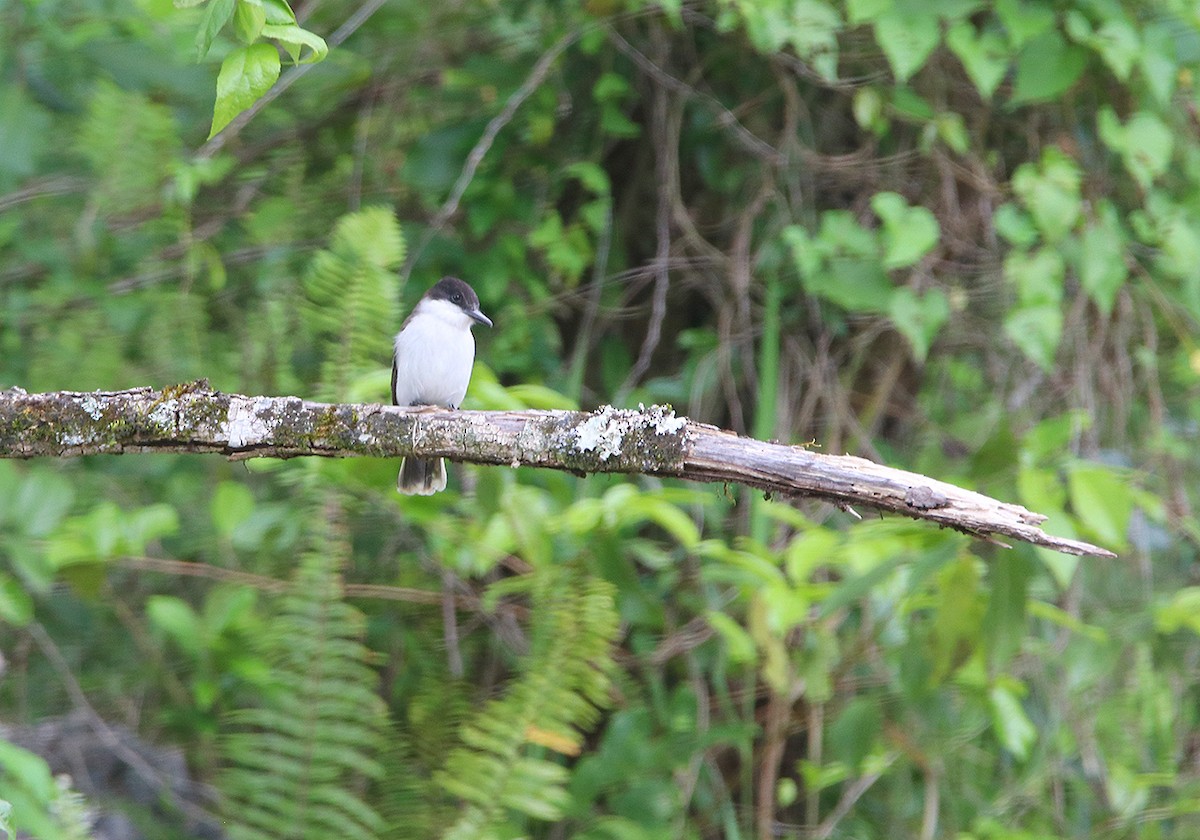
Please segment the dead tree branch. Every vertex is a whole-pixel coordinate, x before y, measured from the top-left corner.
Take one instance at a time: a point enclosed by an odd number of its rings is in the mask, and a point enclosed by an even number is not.
[[[985,539],[1012,538],[1075,555],[1113,557],[1111,552],[1087,543],[1046,534],[1039,526],[1047,517],[950,484],[855,457],[818,454],[799,447],[751,439],[679,416],[660,405],[637,411],[604,408],[594,411],[460,411],[365,404],[321,404],[290,397],[246,396],[214,392],[204,380],[161,390],[145,388],[113,392],[59,392],[30,394],[18,389],[0,392],[0,458],[60,457],[147,452],[219,453],[231,458],[316,456],[437,457],[481,464],[540,467],[584,474],[596,472],[641,473],[699,481],[737,483],[783,496],[809,496],[843,505],[865,505],[929,521]]]

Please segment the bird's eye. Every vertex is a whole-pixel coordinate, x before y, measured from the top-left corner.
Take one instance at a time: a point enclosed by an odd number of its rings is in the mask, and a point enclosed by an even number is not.
[[[461,293],[454,293],[452,297],[452,301],[460,305],[463,301],[463,297]]]

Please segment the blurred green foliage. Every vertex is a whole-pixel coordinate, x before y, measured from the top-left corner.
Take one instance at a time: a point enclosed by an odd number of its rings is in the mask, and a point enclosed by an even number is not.
[[[1197,576],[1200,397],[1200,19],[1192,1],[777,0],[383,3],[253,120],[206,139],[271,85],[286,59],[308,58],[361,7],[337,0],[306,6],[298,25],[279,1],[19,0],[0,6],[0,388],[91,390],[208,379],[222,391],[387,402],[389,339],[424,288],[445,273],[467,278],[498,327],[481,335],[469,407],[500,409],[670,402],[682,413],[745,433],[862,454],[1018,502],[1049,517],[1048,528],[1120,551],[1113,563],[997,546],[897,519],[859,521],[820,505],[642,478],[455,467],[451,491],[431,498],[396,497],[393,461],[249,463],[161,454],[0,465],[0,723],[24,726],[72,709],[71,677],[103,717],[183,748],[193,773],[216,786],[230,836],[705,838],[725,837],[1192,838],[1200,831],[1200,581]],[[78,829],[76,806],[38,758],[0,740],[0,823],[48,839]],[[171,814],[138,817],[161,837],[188,836]]]

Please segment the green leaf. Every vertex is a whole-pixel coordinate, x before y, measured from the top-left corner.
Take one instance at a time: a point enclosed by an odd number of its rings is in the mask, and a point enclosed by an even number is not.
[[[123,529],[121,550],[130,553],[142,553],[150,541],[175,533],[179,527],[179,514],[175,508],[165,503],[156,503],[129,513]]]
[[[1169,199],[1161,191],[1151,191],[1147,203],[1148,212],[1139,212],[1132,215],[1131,221],[1138,236],[1148,243],[1161,246],[1156,263],[1164,272],[1188,282],[1195,295],[1196,269],[1200,262],[1200,226],[1195,212]],[[1191,301],[1193,317],[1200,313],[1200,299],[1193,297]]]
[[[295,15],[288,3],[283,0],[262,0],[262,6],[266,15],[266,19],[269,24],[287,25],[296,23]]]
[[[600,113],[600,128],[604,134],[619,138],[633,138],[639,136],[642,131],[642,127],[625,115],[622,109],[614,103],[609,102],[602,105]]]
[[[1026,432],[1022,441],[1021,459],[1023,463],[1059,463],[1064,452],[1068,450],[1080,434],[1091,427],[1091,417],[1081,409],[1047,417]],[[1063,496],[1057,496],[1046,506],[1052,508],[1061,508],[1067,499]]]
[[[1016,290],[1019,303],[1023,306],[1040,305],[1058,306],[1062,302],[1065,271],[1065,264],[1060,252],[1047,248],[1041,248],[1034,251],[1012,251],[1004,261],[1004,277]]]
[[[980,575],[976,560],[965,554],[941,570],[937,578],[937,605],[933,627],[933,644],[937,675],[942,678],[954,672],[965,662],[979,642],[984,610],[979,581]]]
[[[835,8],[822,0],[789,0],[789,2],[751,3],[731,3],[737,14],[745,28],[746,35],[757,51],[769,54],[779,52],[790,43],[799,57],[811,63],[818,73],[828,80],[836,80],[837,60],[837,35],[841,27],[841,20]]]
[[[737,664],[749,664],[757,661],[757,650],[753,639],[743,626],[724,613],[716,611],[710,611],[706,616],[707,622],[717,633],[721,638],[730,661]]]
[[[1064,507],[1066,500],[1066,492],[1056,472],[1052,470],[1024,465],[1018,472],[1017,481],[1018,491],[1021,503],[1030,508],[1044,513],[1060,511]]]
[[[1080,190],[1082,175],[1078,164],[1059,150],[1051,147],[1044,152],[1038,165],[1022,164],[1013,175],[1012,184],[1014,191],[1029,210],[1044,239],[1050,243],[1056,243],[1075,227],[1081,211],[1082,201]]]
[[[1116,207],[1106,201],[1101,204],[1097,221],[1089,225],[1082,234],[1078,251],[1077,269],[1082,287],[1106,317],[1111,313],[1116,296],[1127,280],[1129,271],[1126,259],[1126,237],[1117,217]]]
[[[217,88],[212,127],[208,137],[214,136],[270,89],[278,78],[281,67],[277,50],[272,44],[257,43],[233,51],[224,59],[217,81]]]
[[[42,757],[0,738],[0,770],[9,776],[40,803],[48,804],[54,799],[57,792],[57,786],[46,762]]]
[[[252,515],[255,502],[252,492],[242,483],[233,481],[223,481],[213,492],[210,507],[211,518],[218,533],[228,538],[238,526]]]
[[[37,170],[40,158],[48,149],[44,140],[51,128],[51,118],[48,111],[26,93],[28,87],[18,84],[7,84],[0,87],[0,113],[3,117],[0,121],[0,188],[31,175]]]
[[[868,592],[879,585],[910,559],[902,554],[897,554],[862,574],[847,578],[838,583],[829,595],[822,599],[818,608],[818,615],[823,618],[834,614],[839,610],[865,597]]]
[[[1153,21],[1144,26],[1141,35],[1144,44],[1138,56],[1141,75],[1157,104],[1165,107],[1171,102],[1180,73],[1176,53],[1176,37],[1169,24],[1165,23],[1164,20]]]
[[[261,4],[244,0],[239,0],[233,17],[234,23],[234,30],[238,38],[245,44],[250,44],[256,41],[261,36],[263,28],[266,22],[266,13]]]
[[[964,121],[960,113],[946,112],[937,115],[933,124],[936,129],[938,137],[955,153],[966,155],[970,148],[970,141]]]
[[[885,312],[894,289],[878,259],[836,256],[827,263],[824,269],[805,279],[805,287],[810,293],[828,300],[849,311],[868,312]]]
[[[1109,637],[1108,632],[1102,627],[1085,623],[1076,616],[1052,604],[1034,599],[1028,602],[1028,612],[1031,617],[1043,620],[1093,642],[1099,645],[1107,644]]]
[[[918,361],[924,361],[933,342],[950,315],[949,303],[944,293],[937,289],[930,290],[919,296],[909,288],[904,287],[895,290],[890,299],[888,313],[893,323],[909,342]]]
[[[0,571],[0,622],[19,627],[26,625],[33,618],[33,604],[32,599],[19,580],[5,572]]]
[[[152,626],[171,638],[182,649],[194,657],[200,655],[204,635],[198,616],[186,602],[174,596],[154,595],[147,599],[145,609],[147,617]]]
[[[1163,634],[1170,634],[1185,628],[1200,636],[1200,587],[1193,586],[1183,588],[1173,593],[1167,602],[1156,607],[1154,611],[1155,630]]]
[[[56,528],[70,508],[74,498],[74,491],[70,482],[63,475],[45,470],[31,471],[19,487],[12,502],[11,512],[7,518],[11,521],[10,527],[14,532],[33,537],[45,537]]]
[[[874,25],[875,38],[888,60],[897,81],[903,83],[922,67],[938,43],[940,36],[939,22],[936,16],[894,9],[876,19]]]
[[[1055,357],[1061,338],[1063,326],[1063,313],[1058,305],[1034,305],[1019,308],[1011,311],[1004,321],[1004,331],[1024,355],[1048,372],[1053,369]]]
[[[580,278],[595,256],[592,242],[583,226],[577,223],[564,225],[561,216],[552,209],[539,226],[529,233],[528,241],[531,246],[541,251],[548,265],[561,275],[568,285],[573,286]]]
[[[858,25],[875,20],[892,10],[895,4],[895,0],[846,0],[847,22],[853,25]]]
[[[1030,751],[1037,738],[1037,731],[1024,710],[1020,702],[1010,689],[997,684],[989,693],[989,704],[991,708],[993,725],[1002,746],[1019,761],[1025,761],[1029,756]]]
[[[933,119],[936,113],[930,102],[908,86],[898,85],[892,90],[891,105],[897,115],[910,121],[921,124]]]
[[[1013,552],[997,559],[990,567],[990,589],[988,607],[984,617],[985,643],[989,652],[991,666],[1001,667],[1020,651],[1021,643],[1026,631],[1026,612],[1029,584],[1035,569],[1026,554]]]
[[[1134,492],[1127,479],[1123,479],[1110,469],[1099,465],[1081,464],[1072,468],[1068,476],[1068,484],[1071,506],[1083,526],[1091,532],[1099,542],[1113,548],[1126,547],[1128,528],[1134,505]]]
[[[294,24],[278,24],[268,23],[262,27],[261,35],[265,38],[269,38],[280,42],[288,53],[293,62],[304,63],[315,63],[323,60],[328,55],[328,46],[324,39],[317,35]],[[300,57],[304,47],[309,47],[310,53],[302,62]]]
[[[648,494],[639,494],[624,499],[619,511],[619,524],[625,525],[649,520],[665,530],[681,547],[692,550],[700,540],[700,534],[690,514],[665,500]]]
[[[588,161],[580,161],[564,167],[563,174],[576,179],[585,187],[592,192],[600,196],[607,196],[611,194],[611,180],[608,173],[603,167],[596,163]]]
[[[520,407],[547,410],[579,410],[579,405],[575,400],[547,386],[530,383],[518,383],[504,388],[505,392],[516,400]]]
[[[213,590],[204,602],[202,620],[211,633],[224,633],[236,629],[247,622],[256,603],[257,591],[248,587],[226,587]]]
[[[805,228],[799,225],[788,225],[780,234],[782,240],[787,246],[792,256],[795,268],[802,279],[814,275],[821,270],[822,255],[814,239]]]
[[[884,116],[884,98],[877,88],[869,85],[858,89],[855,93],[852,105],[852,112],[856,122],[861,128],[881,135],[886,129],[888,124]]]
[[[838,49],[837,35],[841,28],[841,21],[836,8],[820,0],[794,0],[790,4],[790,19],[787,23],[786,40],[790,42],[800,57],[810,62],[820,75],[827,80],[836,80]]]
[[[1008,71],[1013,56],[1002,36],[990,28],[978,33],[972,23],[961,21],[950,29],[946,37],[947,45],[963,65],[969,77],[984,100],[990,99]]]
[[[1142,48],[1138,34],[1128,20],[1117,16],[1121,13],[1115,10],[1107,15],[1099,30],[1093,30],[1092,24],[1082,11],[1073,8],[1065,15],[1065,27],[1068,34],[1075,42],[1087,46],[1099,54],[1117,79],[1126,83]]]
[[[629,81],[619,73],[609,71],[601,74],[592,87],[592,95],[594,100],[599,103],[610,102],[622,102],[632,91],[632,87]]]
[[[233,14],[237,0],[210,0],[205,10],[205,14],[195,40],[196,54],[197,61],[202,59],[208,52],[216,35],[229,20]]]
[[[914,265],[934,248],[938,242],[940,233],[938,222],[932,213],[924,207],[910,207],[901,196],[893,192],[881,192],[871,198],[871,207],[883,222],[884,267],[889,270]]]
[[[1068,43],[1055,31],[1050,31],[1027,43],[1018,56],[1016,77],[1011,105],[1028,104],[1055,99],[1072,87],[1079,80],[1086,65],[1087,56],[1083,49]]]
[[[998,233],[1011,244],[1023,249],[1028,249],[1036,243],[1038,238],[1038,232],[1030,215],[1013,203],[1007,203],[1000,206],[993,215],[993,222]]]
[[[865,759],[876,749],[883,727],[883,713],[879,698],[872,696],[859,696],[850,701],[828,730],[830,757],[845,764],[854,771],[858,770]]]
[[[1149,188],[1156,179],[1167,171],[1173,154],[1174,137],[1170,128],[1158,117],[1146,111],[1138,111],[1126,126],[1126,147],[1123,155],[1126,167],[1143,188]]]
[[[894,288],[885,272],[879,255],[880,243],[875,232],[863,227],[853,215],[846,211],[828,211],[822,214],[820,231],[815,237],[797,225],[783,230],[782,237],[791,251],[798,272],[808,293],[827,299],[850,311],[884,312]]]
[[[1141,54],[1142,48],[1137,32],[1126,19],[1115,17],[1109,17],[1095,34],[1091,44],[1100,54],[1115,76],[1124,83],[1128,81],[1135,63]]]
[[[1034,38],[1048,32],[1055,23],[1055,13],[1052,7],[1035,0],[995,0],[995,13],[1001,22],[1013,48],[1019,48]]]

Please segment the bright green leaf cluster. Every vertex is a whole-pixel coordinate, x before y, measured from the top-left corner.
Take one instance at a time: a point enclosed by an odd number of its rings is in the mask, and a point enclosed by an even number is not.
[[[228,25],[241,45],[228,53],[223,60],[217,80],[215,104],[209,138],[213,137],[264,95],[278,80],[281,68],[278,48],[282,48],[293,63],[311,63],[323,60],[328,55],[328,46],[322,38],[298,25],[295,15],[286,0],[208,0],[202,22],[195,41],[197,59],[203,59],[209,52],[219,32]],[[196,3],[176,0],[177,5],[190,6]]]

